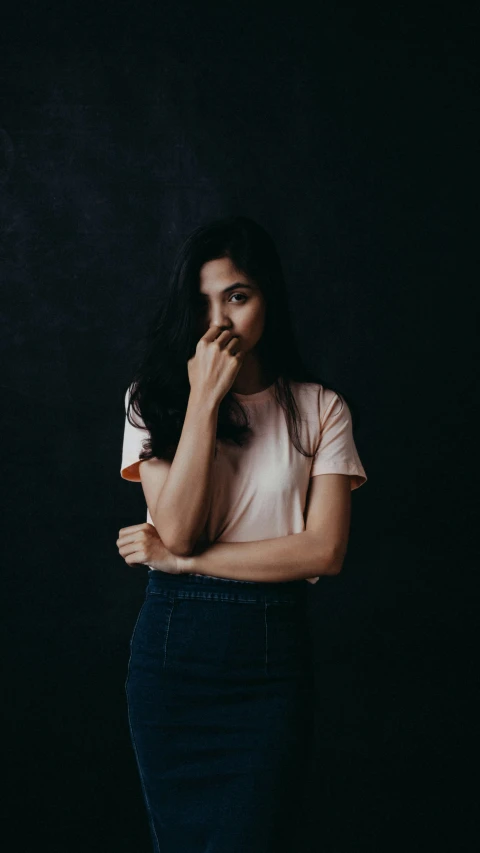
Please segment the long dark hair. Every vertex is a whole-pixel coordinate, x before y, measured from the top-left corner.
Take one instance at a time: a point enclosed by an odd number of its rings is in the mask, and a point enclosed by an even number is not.
[[[327,385],[304,364],[297,348],[290,319],[287,291],[280,259],[272,239],[265,229],[247,216],[231,215],[199,226],[186,238],[176,255],[168,282],[146,332],[142,355],[131,380],[127,417],[134,426],[130,408],[141,417],[151,437],[144,441],[140,459],[161,458],[172,461],[181,435],[190,391],[187,362],[194,355],[198,338],[198,323],[200,307],[199,281],[201,268],[207,261],[228,257],[237,269],[255,281],[267,303],[264,329],[256,351],[267,376],[275,376],[274,387],[275,397],[284,410],[290,438],[297,450],[305,456],[314,456],[301,445],[298,431],[299,413],[289,381],[318,383],[339,393],[331,383]],[[238,400],[229,391],[219,404],[216,440],[233,441],[242,446],[250,432],[249,415]],[[353,423],[355,416],[351,402],[342,394],[350,409]]]

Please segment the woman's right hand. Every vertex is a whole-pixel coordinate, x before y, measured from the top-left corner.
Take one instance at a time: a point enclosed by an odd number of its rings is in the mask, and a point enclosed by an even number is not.
[[[217,406],[231,387],[239,371],[244,359],[245,353],[238,349],[238,336],[233,336],[229,330],[221,331],[221,327],[213,325],[207,331],[197,342],[195,355],[188,362],[188,374],[192,393],[202,400],[209,399]]]

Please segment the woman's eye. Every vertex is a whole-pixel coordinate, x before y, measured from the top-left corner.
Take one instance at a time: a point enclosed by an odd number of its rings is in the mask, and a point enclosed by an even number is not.
[[[243,304],[248,301],[248,297],[244,294],[240,292],[234,292],[230,298],[232,301],[233,297],[241,297],[241,300],[234,300],[234,304]],[[208,304],[206,300],[200,300],[198,304],[199,311],[203,313],[207,308],[207,304]]]

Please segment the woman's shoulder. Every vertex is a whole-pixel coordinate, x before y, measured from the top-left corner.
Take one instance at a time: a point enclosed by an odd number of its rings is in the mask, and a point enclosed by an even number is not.
[[[290,385],[296,398],[308,404],[314,404],[322,410],[331,405],[335,399],[341,397],[334,390],[319,382],[307,381],[294,381],[290,380]]]

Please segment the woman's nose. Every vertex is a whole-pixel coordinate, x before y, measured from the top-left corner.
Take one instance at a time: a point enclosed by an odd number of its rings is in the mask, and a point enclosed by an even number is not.
[[[212,310],[210,317],[210,322],[212,325],[216,325],[220,326],[222,330],[231,328],[232,325],[227,313],[221,309],[219,310]]]

